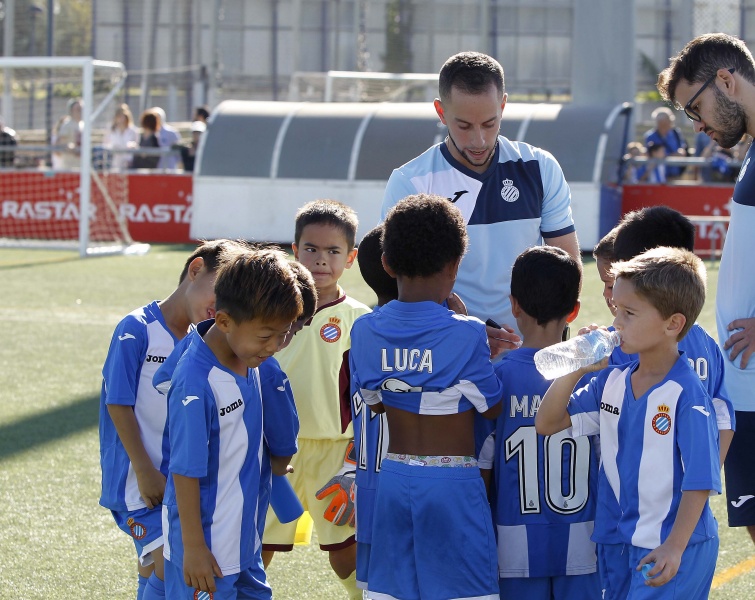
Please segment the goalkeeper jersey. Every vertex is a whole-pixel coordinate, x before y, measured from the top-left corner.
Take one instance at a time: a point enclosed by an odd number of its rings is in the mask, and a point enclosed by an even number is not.
[[[99,504],[109,509],[119,511],[132,511],[147,507],[140,495],[133,467],[108,412],[107,405],[121,405],[133,407],[143,444],[155,468],[167,476],[167,452],[166,429],[167,406],[165,398],[155,390],[152,384],[152,377],[157,369],[171,352],[177,341],[165,322],[157,300],[130,313],[116,326],[102,372],[103,377],[101,389],[99,420],[100,453],[102,476],[102,491]]]
[[[685,356],[681,355],[663,381],[654,386],[638,399],[633,396],[630,375],[638,366],[637,362],[604,369],[586,385],[572,394],[568,407],[574,436],[600,434],[602,464],[605,478],[620,506],[618,542],[652,550],[665,541],[674,523],[683,490],[708,490],[721,491],[718,438],[715,412],[708,396],[697,376],[690,368]],[[688,544],[695,544],[717,535],[717,526],[707,502]]]
[[[307,439],[339,440],[353,438],[353,431],[350,425],[343,430],[341,415],[342,406],[348,410],[348,384],[342,391],[339,380],[344,354],[350,348],[351,342],[350,332],[355,319],[370,310],[367,306],[349,297],[339,287],[340,297],[335,301],[319,308],[309,323],[295,335],[288,346],[276,354],[282,370],[288,375],[300,421],[299,437]],[[342,403],[341,395],[347,400]]]
[[[382,206],[382,219],[399,200],[416,193],[427,193],[449,198],[462,211],[469,236],[469,247],[461,263],[454,289],[466,304],[470,314],[484,320],[488,318],[516,328],[509,301],[511,268],[517,256],[528,247],[541,243],[543,239],[559,237],[575,231],[571,208],[571,193],[559,164],[549,152],[522,142],[512,141],[498,135],[498,142],[488,170],[478,174],[460,163],[452,156],[445,143],[435,145],[416,158],[393,171],[386,186]]]
[[[246,376],[240,376],[224,367],[195,331],[188,347],[177,363],[168,394],[170,454],[169,475],[166,487],[163,508],[164,553],[166,558],[178,565],[183,565],[184,551],[173,476],[177,474],[199,480],[201,521],[206,543],[217,561],[224,575],[237,573],[251,566],[261,545],[259,519],[265,519],[259,508],[263,472],[262,405],[257,369],[248,369]]]
[[[541,401],[551,382],[538,373],[534,363],[535,348],[520,348],[510,352],[494,367],[503,387],[502,397],[503,411],[495,422],[494,447],[492,465],[481,455],[480,468],[494,468],[493,516],[498,536],[499,577],[545,577],[594,573],[596,568],[595,544],[589,539],[592,533],[597,491],[598,459],[595,439],[591,437],[572,438],[569,429],[550,436],[537,435],[533,422]]]
[[[369,406],[381,402],[389,406],[415,413],[438,415],[460,413],[473,408],[479,412],[485,412],[500,401],[500,383],[492,368],[485,325],[476,318],[456,314],[441,305],[431,301],[408,303],[395,300],[383,306],[379,310],[358,318],[352,330],[352,348],[350,354],[352,384]]]

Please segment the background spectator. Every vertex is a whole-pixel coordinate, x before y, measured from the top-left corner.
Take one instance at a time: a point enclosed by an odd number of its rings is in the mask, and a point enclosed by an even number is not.
[[[17,146],[16,133],[14,130],[5,126],[1,116],[0,119],[0,148],[0,167],[14,167],[15,152],[6,147],[13,147]]]
[[[193,121],[199,121],[207,124],[210,115],[210,111],[208,105],[204,105],[196,107]]]
[[[191,125],[191,132],[192,140],[187,144],[176,144],[172,148],[179,151],[184,172],[193,172],[196,154],[200,138],[206,129],[205,123],[201,121],[194,121]]]
[[[166,122],[166,112],[160,107],[154,107],[149,110],[157,115],[159,119],[159,126],[157,134],[160,147],[169,148],[181,142],[181,137],[178,131]],[[157,168],[162,169],[169,169],[173,170],[177,169],[179,159],[177,153],[170,153],[160,157]]]
[[[647,154],[648,162],[640,166],[637,171],[638,182],[647,183],[666,183],[667,179],[667,168],[663,160],[666,156],[666,149],[662,144],[651,142],[647,146]]]
[[[83,104],[81,99],[71,99],[68,103],[68,114],[60,120],[56,135],[53,138],[53,145],[61,146],[65,146],[66,148],[57,153],[57,164],[60,169],[66,170],[79,168],[80,164],[80,151],[83,122],[81,118]]]
[[[644,140],[646,147],[649,147],[651,143],[664,145],[665,151],[665,155],[669,157],[680,156],[685,158],[688,154],[687,150],[688,146],[680,130],[674,126],[675,122],[675,117],[672,111],[666,107],[659,107],[653,111],[651,116],[655,121],[656,125],[655,129],[646,132]],[[666,175],[669,179],[679,177],[683,172],[685,168],[676,166],[666,166]]]
[[[133,116],[127,104],[122,104],[116,108],[113,121],[110,129],[106,132],[103,144],[105,148],[116,150],[131,148],[136,148],[139,141],[139,133],[133,124]],[[129,153],[120,153],[116,152],[112,157],[111,165],[114,170],[125,170],[129,168],[132,162],[133,155]]]
[[[645,147],[639,142],[629,142],[626,148],[626,152],[623,158],[623,161],[628,161],[634,158],[638,158],[645,155]],[[640,165],[632,163],[627,163],[625,166],[623,176],[623,183],[638,183],[639,179],[637,173]]]
[[[139,141],[139,147],[150,148],[156,148],[160,147],[158,136],[160,127],[159,116],[149,109],[141,114],[140,123],[142,129]],[[153,169],[157,167],[161,157],[157,155],[134,154],[132,165],[136,169]]]

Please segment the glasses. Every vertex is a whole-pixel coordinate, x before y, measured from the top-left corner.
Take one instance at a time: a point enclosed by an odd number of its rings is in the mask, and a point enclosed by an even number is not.
[[[686,104],[683,109],[688,119],[694,122],[700,122],[702,119],[699,114],[692,109],[693,103],[704,90],[714,81],[717,76],[717,70],[700,88]],[[728,71],[731,75],[735,72],[735,68],[729,68]]]

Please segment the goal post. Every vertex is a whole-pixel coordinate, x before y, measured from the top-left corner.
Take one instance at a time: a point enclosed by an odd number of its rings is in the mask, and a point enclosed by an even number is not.
[[[126,81],[126,71],[123,63],[95,60],[89,57],[0,57],[1,114],[5,116],[5,125],[21,131],[11,164],[0,168],[0,247],[68,248],[77,250],[80,256],[114,253],[144,253],[150,247],[145,244],[134,244],[120,210],[128,201],[128,174],[110,169],[100,144],[104,131],[110,126],[117,103],[117,98]],[[67,125],[81,141],[69,147],[54,143],[57,124],[51,121],[68,113],[70,101],[81,98],[81,122]],[[39,118],[46,111],[46,119]]]

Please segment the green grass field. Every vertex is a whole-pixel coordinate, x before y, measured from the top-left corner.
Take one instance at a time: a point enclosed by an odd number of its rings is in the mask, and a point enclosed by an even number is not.
[[[0,250],[0,272],[2,293],[0,363],[0,587],[18,598],[46,600],[83,599],[132,599],[135,595],[135,560],[132,542],[116,528],[108,511],[98,505],[100,482],[97,427],[100,372],[115,323],[132,309],[171,293],[189,250],[187,246],[157,246],[147,256],[113,257],[82,260],[64,252]],[[326,599],[346,596],[329,567],[326,556],[313,544],[276,557],[268,573],[277,599]],[[755,597],[755,548],[743,530],[726,528],[724,499],[718,496],[711,501],[720,523],[721,543],[716,579],[710,598],[745,600]],[[593,262],[587,262],[581,312],[576,325],[592,322],[607,324],[609,319]],[[375,299],[354,268],[341,281],[349,294],[371,305]],[[709,332],[714,332],[713,304],[718,265],[709,267],[709,300],[700,320]]]

